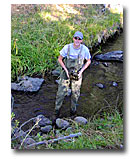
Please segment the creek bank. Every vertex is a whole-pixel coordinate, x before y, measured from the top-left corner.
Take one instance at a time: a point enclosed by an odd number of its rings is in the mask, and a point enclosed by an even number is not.
[[[31,119],[30,119],[21,125],[20,127],[16,128],[16,124],[15,121],[11,121],[12,129],[11,133],[12,141],[17,141],[19,144],[19,149],[22,145],[24,148],[28,148],[26,147],[33,144],[36,144],[36,140],[38,136],[36,135],[38,134],[40,134],[40,136],[46,136],[46,139],[49,132],[52,131],[54,124],[53,126],[52,121],[43,115],[38,115],[38,116]],[[73,119],[73,121],[71,118],[70,122],[64,119],[58,118],[57,118],[55,123],[56,125],[55,130],[57,138],[56,141],[60,136],[58,135],[60,130],[70,132],[72,133],[72,129],[71,124],[72,121],[78,124],[82,125],[86,125],[87,123],[87,119],[83,117],[79,116],[78,116]],[[27,124],[32,121],[34,122],[29,130],[22,130],[26,124]],[[35,131],[36,136],[31,132]],[[36,148],[31,146],[31,149]],[[61,137],[64,139],[66,139],[63,136]],[[73,133],[73,137],[77,137],[74,135]],[[37,134],[36,133],[37,131]]]
[[[100,61],[92,60],[91,66],[85,71],[83,76],[84,76],[82,85],[81,90],[81,95],[78,104],[77,108],[78,116],[83,116],[88,119],[88,118],[93,116],[99,110],[110,111],[111,111],[112,108],[116,106],[122,114],[123,102],[123,79],[123,63],[114,61],[115,62],[104,62]],[[38,92],[31,94],[33,93],[27,93],[16,91],[12,91],[12,106],[14,102],[14,107],[13,111],[16,115],[16,119],[22,124],[23,123],[29,119],[40,114],[47,116],[47,118],[51,119],[52,115],[54,114],[55,100],[57,89],[57,85],[55,82],[56,76],[49,76],[45,78],[45,81],[41,88]],[[102,52],[111,52],[111,50],[122,50],[123,48],[123,42],[122,44],[123,38],[123,34],[114,42],[108,43],[108,45],[104,48],[106,49],[103,48]],[[66,118],[70,117],[70,98],[66,96],[61,112],[61,117],[65,117]],[[99,83],[105,85],[105,88],[101,89],[94,85]],[[112,107],[107,108],[107,110],[105,108],[107,105]],[[38,77],[37,75],[33,77]],[[43,130],[44,128],[46,126],[43,126]]]

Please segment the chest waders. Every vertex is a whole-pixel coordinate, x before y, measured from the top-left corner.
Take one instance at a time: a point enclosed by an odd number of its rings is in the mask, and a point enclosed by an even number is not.
[[[58,111],[59,111],[62,105],[64,98],[67,94],[70,86],[71,89],[71,111],[76,112],[76,108],[77,104],[80,94],[80,89],[82,81],[82,76],[80,79],[76,80],[72,80],[68,79],[68,78],[65,71],[63,69],[60,75],[60,80],[58,88],[57,96],[56,97],[55,110]],[[83,46],[81,44],[81,48],[77,59],[71,59],[69,55],[70,53],[70,44],[68,47],[67,57],[64,59],[64,63],[69,72],[72,70],[77,71],[81,69],[83,65],[84,59],[81,55],[82,49]]]

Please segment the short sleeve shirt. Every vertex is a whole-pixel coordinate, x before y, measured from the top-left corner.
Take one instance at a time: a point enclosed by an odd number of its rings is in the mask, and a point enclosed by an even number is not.
[[[78,57],[78,56],[80,52],[81,46],[83,47],[82,50],[81,54],[82,58],[87,59],[85,60],[91,59],[91,56],[89,50],[85,45],[81,44],[80,43],[80,48],[76,49],[73,47],[73,43],[69,44],[65,45],[61,51],[60,50],[60,55],[63,57],[67,57],[68,52],[68,48],[70,44],[70,46],[69,57],[73,59],[79,58]]]

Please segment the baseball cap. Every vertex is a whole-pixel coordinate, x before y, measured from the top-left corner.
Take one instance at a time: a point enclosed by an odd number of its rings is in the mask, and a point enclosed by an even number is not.
[[[80,37],[78,38],[83,39],[83,35],[82,32],[78,31],[76,33],[75,31],[74,37]]]

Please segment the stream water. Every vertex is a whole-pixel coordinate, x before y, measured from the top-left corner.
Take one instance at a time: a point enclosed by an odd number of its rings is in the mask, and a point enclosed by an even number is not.
[[[117,62],[107,62],[108,66],[104,66],[103,62],[97,62],[93,60],[92,63],[88,69],[84,72],[83,77],[83,81],[81,89],[81,94],[78,102],[77,111],[77,115],[83,116],[87,118],[92,116],[98,112],[102,110],[107,111],[111,108],[115,108],[121,111],[123,110],[123,63]],[[56,94],[58,86],[55,82],[55,78],[53,77],[49,77],[42,86],[40,90],[36,93],[27,93],[12,91],[12,94],[15,100],[14,103],[14,108],[13,110],[15,114],[17,119],[22,123],[33,117],[38,116],[36,115],[42,114],[51,119],[54,113]],[[103,53],[118,50],[123,50],[123,32],[117,39],[111,42],[108,42],[106,46],[103,47],[102,51]],[[63,104],[61,111],[61,117],[70,117],[70,97],[66,97]],[[105,87],[102,89],[98,88],[95,84],[97,83],[102,83]],[[112,82],[116,82],[117,85],[115,86],[112,85]]]

